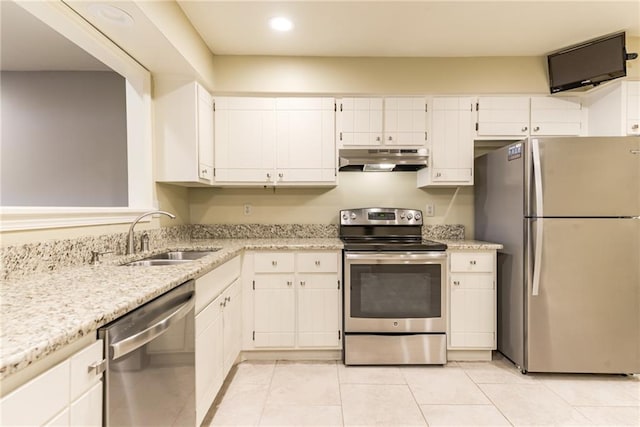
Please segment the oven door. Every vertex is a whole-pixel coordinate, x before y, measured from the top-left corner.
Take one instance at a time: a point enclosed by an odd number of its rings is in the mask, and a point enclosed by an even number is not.
[[[344,258],[345,292],[345,332],[408,333],[444,333],[446,329],[445,300],[446,252],[357,252],[345,251]]]

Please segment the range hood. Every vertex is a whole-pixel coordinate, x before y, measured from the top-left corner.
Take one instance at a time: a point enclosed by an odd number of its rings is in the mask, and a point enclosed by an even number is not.
[[[424,147],[420,149],[339,149],[339,171],[416,171],[427,166],[428,152]]]

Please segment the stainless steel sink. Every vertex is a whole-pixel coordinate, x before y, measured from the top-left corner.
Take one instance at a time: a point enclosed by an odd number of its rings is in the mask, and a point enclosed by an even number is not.
[[[161,253],[144,258],[140,260],[130,262],[122,265],[127,266],[154,266],[177,265],[193,261],[215,252],[220,249],[210,249],[212,250],[192,251],[170,251]]]
[[[214,250],[194,251],[170,251],[150,256],[144,259],[155,260],[175,260],[184,261],[195,260],[203,257],[217,251],[219,249],[212,249]]]

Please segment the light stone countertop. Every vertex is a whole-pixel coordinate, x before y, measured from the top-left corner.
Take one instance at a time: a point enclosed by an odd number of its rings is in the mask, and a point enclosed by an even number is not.
[[[441,239],[435,239],[439,242],[447,244],[448,249],[455,250],[498,250],[503,248],[502,244],[481,241],[473,240],[463,240]]]
[[[0,331],[0,379],[6,378],[85,336],[96,333],[97,329],[186,281],[200,276],[247,250],[341,250],[344,244],[337,238],[296,238],[287,239],[200,239],[171,244],[165,248],[142,254],[116,257],[94,266],[73,267],[2,282],[0,286],[0,309],[2,325]],[[219,249],[213,253],[192,262],[178,265],[143,267],[125,267],[120,264],[168,250],[200,250]],[[440,240],[453,249],[501,249],[502,245],[466,240]]]

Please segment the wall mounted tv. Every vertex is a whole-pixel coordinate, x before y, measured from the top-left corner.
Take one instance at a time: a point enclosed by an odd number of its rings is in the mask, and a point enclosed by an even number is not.
[[[621,32],[595,39],[562,49],[548,55],[547,58],[550,92],[554,93],[591,85],[595,86],[606,81],[626,76],[626,64],[627,56],[625,48],[625,33]]]

